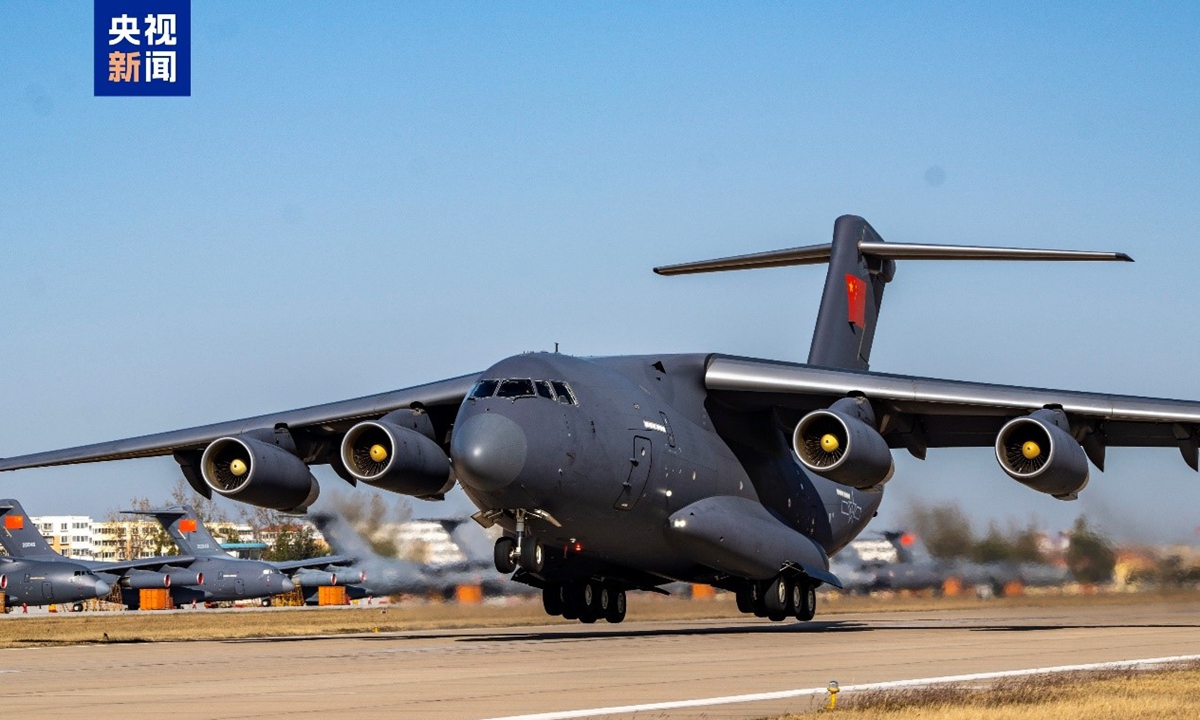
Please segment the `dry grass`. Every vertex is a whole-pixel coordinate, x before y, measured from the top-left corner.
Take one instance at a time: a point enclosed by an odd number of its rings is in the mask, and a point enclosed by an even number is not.
[[[998,681],[985,687],[941,686],[923,689],[903,689],[847,694],[839,700],[838,710],[827,714],[848,720],[864,719],[899,720],[1039,720],[1050,718],[1057,720],[1193,720],[1200,716],[1200,665],[1190,664],[1166,669],[1109,671],[1090,673],[1069,673]],[[809,715],[788,715],[778,720],[801,720]]]

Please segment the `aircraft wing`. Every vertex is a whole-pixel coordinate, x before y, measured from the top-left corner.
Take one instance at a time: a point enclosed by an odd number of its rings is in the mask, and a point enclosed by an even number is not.
[[[430,410],[431,415],[438,409],[450,408],[451,414],[478,378],[478,374],[471,374],[415,387],[299,409],[132,438],[0,459],[0,472],[20,469],[167,455],[177,452],[201,449],[216,439],[253,430],[270,429],[285,425],[294,435],[298,434],[310,439],[318,439],[322,436],[335,437],[360,420],[380,417],[395,410],[420,405]]]
[[[277,562],[273,562],[270,564],[282,571],[287,571],[310,568],[318,568],[332,565],[337,566],[348,565],[355,562],[355,558],[339,555],[320,557],[300,560]]]
[[[1104,446],[1155,447],[1178,447],[1189,466],[1198,470],[1197,448],[1200,437],[1200,402],[990,384],[846,370],[764,360],[715,355],[709,360],[704,381],[712,397],[735,410],[777,410],[783,423],[793,426],[804,413],[823,408],[848,395],[865,395],[882,415],[879,428],[891,448],[906,448],[922,459],[927,447],[991,447],[1005,422],[1047,406],[1058,406],[1069,416],[1075,436],[1093,439],[1083,444],[1093,462],[1102,470]]]
[[[194,556],[179,556],[159,557],[89,565],[89,569],[95,572],[120,573],[136,569],[157,569],[163,567],[170,567],[190,564],[196,560]]]

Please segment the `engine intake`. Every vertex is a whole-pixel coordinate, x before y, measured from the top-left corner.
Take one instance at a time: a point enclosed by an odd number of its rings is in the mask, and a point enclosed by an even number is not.
[[[319,496],[319,485],[306,464],[293,454],[278,446],[243,435],[220,438],[212,442],[205,450],[201,459],[201,474],[206,484],[219,494],[232,499],[261,507],[284,511],[300,511],[311,505]]]
[[[843,398],[832,405],[829,409],[813,411],[800,420],[793,434],[793,448],[803,465],[812,472],[835,482],[862,490],[878,490],[890,479],[894,471],[892,455],[886,441],[875,428],[875,417],[869,402],[861,398]]]
[[[417,414],[412,411],[401,411],[374,421],[364,421],[351,428],[344,437],[341,448],[341,458],[347,470],[355,479],[388,491],[418,497],[441,496],[453,486],[449,460],[442,448],[431,438],[432,428],[423,414]],[[414,418],[423,419],[427,428],[414,422]],[[421,433],[418,429],[426,429],[428,434]]]
[[[1089,480],[1088,461],[1083,447],[1071,436],[1069,422],[1061,410],[1043,409],[1026,416],[1010,420],[999,432],[995,446],[997,459],[1004,472],[1014,479],[1031,488],[1063,500],[1074,500]]]

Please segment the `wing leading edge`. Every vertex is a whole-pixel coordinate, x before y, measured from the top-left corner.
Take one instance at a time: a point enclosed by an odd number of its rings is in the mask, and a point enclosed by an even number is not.
[[[299,409],[184,429],[58,450],[0,459],[0,472],[20,469],[169,455],[175,452],[198,449],[219,438],[251,431],[285,426],[292,432],[307,432],[319,434],[333,434],[360,420],[380,417],[397,409],[419,406],[429,409],[457,407],[476,380],[479,374],[471,374],[419,386]]]
[[[730,406],[747,410],[774,408],[781,411],[785,418],[825,407],[840,398],[860,394],[884,410],[880,431],[892,447],[905,447],[921,458],[926,447],[979,447],[992,445],[1001,427],[1009,420],[1045,407],[1060,407],[1070,419],[1076,440],[1093,436],[1105,446],[1155,447],[1178,447],[1195,470],[1195,449],[1200,433],[1200,402],[1024,387],[833,369],[809,365],[714,355],[706,370],[705,383],[711,395]]]

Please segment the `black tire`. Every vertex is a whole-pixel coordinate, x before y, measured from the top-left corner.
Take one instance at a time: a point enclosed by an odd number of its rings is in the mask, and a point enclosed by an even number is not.
[[[517,564],[514,557],[515,546],[515,542],[512,538],[502,537],[496,540],[494,548],[494,563],[498,572],[505,575],[510,574],[515,571]]]
[[[72,607],[72,612],[81,612],[85,609],[82,603],[75,603]]]
[[[785,620],[789,617],[785,612],[781,611],[770,611],[767,618],[774,622],[781,622]]]
[[[739,611],[746,614],[750,614],[754,612],[754,596],[750,587],[741,587],[736,592],[737,607]]]
[[[591,592],[586,595],[589,611],[589,615],[597,619],[604,617],[609,603],[609,590],[599,582],[594,580],[590,580],[586,582]]]
[[[605,616],[607,622],[616,624],[624,620],[626,613],[626,594],[624,590],[612,590],[610,593],[610,601]]]
[[[546,585],[543,589],[542,595],[544,611],[551,616],[563,616],[565,603],[563,597],[563,585],[551,583]]]
[[[816,585],[809,583],[803,583],[803,593],[801,603],[796,606],[795,615],[797,619],[803,622],[811,621],[815,615],[816,607]]]
[[[787,579],[781,574],[768,584],[763,595],[763,602],[769,616],[773,618],[780,614],[787,615],[789,596]]]
[[[540,573],[544,566],[545,556],[543,546],[539,543],[530,538],[526,538],[522,544],[519,563],[522,568],[528,572],[533,573]]]
[[[587,605],[585,596],[586,592],[586,582],[577,581],[564,586],[563,595],[564,600],[563,617],[566,619],[577,619],[582,620],[587,611]]]
[[[752,584],[751,589],[753,612],[756,617],[765,618],[770,614],[765,602],[765,594],[769,583],[765,581],[757,581]]]
[[[802,614],[807,594],[806,589],[808,584],[801,580],[796,580],[791,583],[789,604],[790,614],[794,615],[797,619],[803,619]]]
[[[263,598],[261,601],[261,607],[272,607],[272,602],[271,598]]]
[[[590,580],[581,582],[579,586],[578,600],[579,608],[578,619],[585,624],[590,624],[595,623],[598,618],[598,614],[595,609],[599,603],[596,594],[596,587]]]

